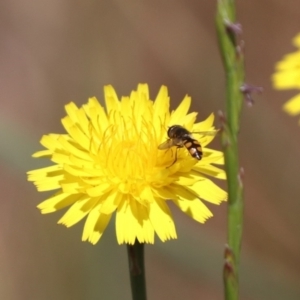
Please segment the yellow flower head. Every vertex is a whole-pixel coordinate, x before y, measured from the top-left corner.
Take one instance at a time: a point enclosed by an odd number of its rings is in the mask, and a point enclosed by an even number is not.
[[[298,49],[297,51],[286,55],[284,57],[281,61],[276,64],[276,72],[274,73],[272,78],[274,87],[281,90],[288,89],[300,89],[300,33],[294,38],[293,43]],[[296,115],[300,113],[300,93],[288,101],[283,107],[286,112],[291,115]]]
[[[223,156],[221,152],[206,148],[207,144],[213,139],[212,135],[199,135],[199,141],[202,146],[203,158],[199,161],[192,157],[186,148],[171,147],[170,149],[161,150],[157,147],[166,140],[168,127],[176,124],[184,126],[188,131],[216,131],[213,126],[214,116],[210,115],[204,122],[195,123],[197,113],[188,113],[191,100],[187,95],[177,109],[170,113],[167,87],[162,86],[155,101],[150,100],[147,84],[140,84],[130,96],[119,99],[112,86],[104,86],[106,110],[101,106],[96,98],[90,98],[88,103],[79,108],[73,103],[66,105],[67,116],[61,120],[68,134],[50,134],[42,137],[41,143],[47,150],[36,152],[33,157],[49,157],[55,165],[28,172],[28,180],[33,181],[39,191],[58,190],[53,196],[38,205],[42,213],[50,213],[68,206],[71,206],[58,222],[69,227],[86,217],[82,239],[95,244],[101,237],[114,212],[116,212],[116,232],[118,243],[134,244],[136,238],[141,243],[154,243],[154,232],[162,241],[177,238],[174,221],[166,201],[172,201],[184,212],[197,221],[202,223],[213,215],[202,200],[217,204],[226,199],[228,194],[205,176],[225,179],[224,171],[211,164],[223,164]]]

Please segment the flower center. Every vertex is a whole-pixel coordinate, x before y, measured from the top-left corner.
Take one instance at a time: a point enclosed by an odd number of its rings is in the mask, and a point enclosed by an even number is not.
[[[114,156],[114,161],[112,162],[113,166],[114,174],[122,180],[133,180],[139,178],[145,178],[145,165],[146,157],[145,157],[147,153],[146,149],[142,149],[142,145],[136,141],[129,141],[125,140],[119,142],[111,146],[115,148],[112,151],[112,156]]]
[[[116,127],[110,131],[109,138],[105,139],[104,138],[102,150],[103,157],[107,158],[104,162],[103,168],[107,171],[107,179],[118,186],[123,193],[129,193],[133,194],[138,193],[137,187],[141,188],[150,183],[151,174],[153,174],[155,168],[157,157],[157,143],[153,129],[144,122],[137,130],[137,125],[129,122],[124,127],[120,126]]]

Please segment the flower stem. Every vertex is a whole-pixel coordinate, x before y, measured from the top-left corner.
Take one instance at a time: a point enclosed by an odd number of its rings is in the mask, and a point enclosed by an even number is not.
[[[131,284],[132,298],[134,300],[146,300],[146,288],[145,277],[144,254],[144,244],[137,241],[135,241],[134,245],[127,245],[127,249],[129,265],[130,277]]]
[[[244,98],[241,88],[243,86],[245,74],[244,69],[244,56],[240,46],[237,41],[237,37],[241,32],[240,24],[235,23],[235,0],[218,0],[216,21],[216,25],[220,50],[226,74],[226,116],[221,114],[222,127],[221,140],[224,153],[228,187],[228,245],[225,250],[224,278],[225,296],[225,300],[234,300],[238,299],[239,285],[238,286],[239,278],[238,274],[242,233],[243,217],[243,194],[242,173],[239,167],[238,150],[238,141],[237,137],[239,130],[240,118],[240,114]]]

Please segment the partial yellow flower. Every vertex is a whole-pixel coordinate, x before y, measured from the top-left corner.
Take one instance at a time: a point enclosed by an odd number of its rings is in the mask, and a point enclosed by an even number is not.
[[[279,90],[292,89],[300,89],[300,33],[293,40],[293,44],[299,49],[292,53],[285,55],[281,61],[276,64],[276,70],[272,77],[274,87]],[[296,115],[300,113],[300,94],[298,94],[292,98],[285,104],[283,108],[288,114],[292,115]]]
[[[93,244],[98,242],[113,214],[116,213],[116,233],[118,243],[133,244],[136,239],[141,243],[154,243],[155,232],[162,241],[177,238],[173,217],[166,202],[172,201],[185,213],[202,224],[213,215],[202,201],[217,204],[227,199],[227,194],[209,178],[225,179],[225,172],[213,164],[223,164],[222,152],[206,148],[213,138],[212,135],[198,135],[203,149],[203,158],[199,161],[192,157],[186,148],[159,150],[158,146],[166,140],[168,127],[175,124],[181,125],[190,131],[216,131],[213,125],[214,117],[212,113],[204,122],[195,123],[197,113],[188,113],[191,101],[190,97],[186,96],[177,109],[170,113],[167,87],[162,86],[155,100],[150,100],[147,84],[140,84],[136,91],[132,91],[130,96],[119,99],[112,86],[104,86],[106,110],[95,98],[90,98],[88,103],[79,108],[72,102],[65,106],[67,116],[61,120],[67,134],[50,134],[42,137],[41,144],[47,149],[35,153],[33,157],[48,157],[54,164],[48,167],[28,172],[28,180],[33,181],[39,191],[58,190],[55,194],[37,206],[43,214],[51,213],[66,207],[70,207],[58,222],[69,227],[86,217],[82,239]],[[174,158],[177,150],[177,161],[172,165]]]

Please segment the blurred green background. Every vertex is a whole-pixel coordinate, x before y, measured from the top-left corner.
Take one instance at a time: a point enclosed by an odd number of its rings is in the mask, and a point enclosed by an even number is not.
[[[82,222],[70,230],[55,224],[63,212],[42,216],[34,207],[48,196],[44,193],[38,193],[32,184],[27,182],[25,172],[49,163],[32,159],[30,154],[40,149],[39,140],[43,134],[64,132],[59,120],[65,115],[63,106],[72,100],[81,106],[91,95],[103,100],[103,85],[112,84],[120,95],[127,95],[140,83],[148,82],[153,99],[162,83],[168,86],[174,108],[187,92],[193,98],[192,110],[199,111],[199,121],[213,111],[224,110],[224,74],[217,46],[214,22],[216,1],[209,0],[137,1],[74,1],[2,0],[0,6],[0,86],[1,90],[0,135],[0,300],[62,300],[131,299],[127,262],[126,247],[117,245],[113,221],[97,246],[81,242]],[[299,1],[255,0],[251,1],[237,1],[238,21],[243,24],[246,52],[247,82],[265,87],[264,95],[255,97],[256,102],[253,108],[244,107],[240,137],[240,159],[246,173],[245,181],[246,191],[245,218],[241,270],[241,299],[250,300],[300,299],[300,201],[300,138],[300,129],[295,118],[291,118],[282,112],[281,107],[295,92],[277,92],[272,89],[270,79],[275,63],[286,53],[294,51],[291,40],[300,30],[300,18]],[[215,216],[204,225],[198,224],[173,208],[178,234],[178,240],[146,246],[146,267],[149,299],[209,299],[223,299],[222,270],[224,245],[226,241],[226,203],[218,207],[211,207]],[[213,146],[220,149],[218,138]]]

